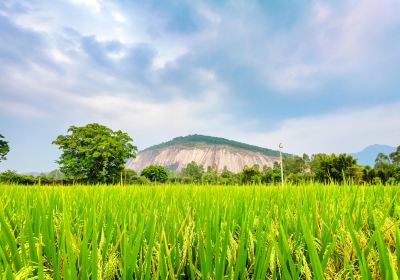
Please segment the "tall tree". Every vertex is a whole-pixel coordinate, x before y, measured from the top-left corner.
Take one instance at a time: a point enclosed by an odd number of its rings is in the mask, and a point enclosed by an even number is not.
[[[202,182],[206,184],[216,184],[218,181],[218,170],[217,166],[213,165],[214,166],[209,166],[208,165],[207,170],[202,176]]]
[[[395,165],[391,164],[389,156],[388,156],[383,153],[379,153],[376,158],[375,161],[374,171],[375,175],[383,183],[387,183],[385,182],[394,175],[395,171]]]
[[[351,155],[343,154],[335,155],[337,154],[326,155],[328,154],[313,154],[311,162],[311,168],[314,175],[317,180],[321,182],[327,182],[331,181],[338,182],[342,182],[344,178],[351,178],[354,171],[353,167],[356,165],[356,161]]]
[[[262,178],[262,174],[258,165],[254,165],[252,166],[245,166],[242,171],[241,173],[241,177],[242,183],[246,184],[250,184],[250,183],[254,184],[258,184],[260,183]]]
[[[398,146],[396,150],[397,151],[392,152],[389,156],[392,162],[393,163],[399,165],[400,165],[400,146]]]
[[[375,160],[375,165],[386,164],[386,163],[390,163],[389,157],[383,153],[381,152],[380,154],[379,152]]]
[[[301,173],[305,171],[306,167],[305,159],[296,155],[292,155],[294,156],[285,156],[283,162],[284,169],[286,173],[300,174]]]
[[[9,148],[8,142],[4,140],[2,139],[4,139],[3,135],[0,134],[0,162],[4,160],[6,160],[6,156],[8,153],[10,149]]]
[[[184,177],[190,178],[192,182],[197,182],[197,183],[201,182],[202,177],[204,173],[204,166],[196,163],[197,162],[192,161],[184,168],[182,169],[181,174]]]
[[[60,165],[60,169],[67,177],[87,183],[111,183],[118,180],[126,162],[130,158],[134,157],[137,150],[136,146],[132,145],[132,139],[128,134],[121,131],[114,131],[107,127],[96,123],[92,123],[81,127],[71,126],[68,130],[66,135],[59,135],[53,144],[58,145],[62,153],[57,163]]]

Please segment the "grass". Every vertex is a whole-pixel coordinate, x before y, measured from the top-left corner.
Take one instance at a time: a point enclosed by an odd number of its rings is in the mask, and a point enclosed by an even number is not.
[[[326,186],[317,184],[306,186],[289,186],[282,189],[276,186],[185,186],[173,185],[116,187],[98,186],[48,187],[0,186],[0,277],[6,279],[262,279],[398,279],[400,275],[399,265],[400,253],[400,186]]]

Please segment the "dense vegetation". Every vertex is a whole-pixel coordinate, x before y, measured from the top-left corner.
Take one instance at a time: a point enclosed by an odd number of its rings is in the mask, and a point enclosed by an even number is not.
[[[8,153],[10,149],[9,148],[8,142],[4,140],[4,136],[0,134],[0,162],[4,160],[6,160],[6,156]]]
[[[300,184],[316,182],[327,183],[342,183],[348,181],[357,184],[386,184],[391,185],[400,183],[400,164],[398,160],[400,153],[400,145],[395,152],[389,155],[379,154],[374,167],[364,166],[357,165],[356,161],[352,156],[345,154],[336,155],[316,154],[310,157],[305,154],[302,157],[298,156],[286,155],[283,160],[284,171],[285,175],[285,182],[292,184]],[[219,171],[214,167],[210,167],[206,168],[191,161],[180,173],[170,173],[170,181],[177,183],[194,183],[213,184],[232,185],[255,184],[276,184],[281,182],[281,171],[279,163],[276,161],[273,167],[265,166],[261,167],[256,165],[252,166],[247,166],[239,173],[235,174],[226,169]]]
[[[151,165],[146,167],[142,170],[141,175],[142,176],[146,178],[152,182],[156,182],[163,183],[167,181],[168,177],[168,175],[166,169],[162,166],[158,165]]]
[[[285,182],[291,184],[303,184],[316,182],[327,183],[342,183],[351,182],[355,184],[377,184],[394,185],[400,183],[400,164],[398,160],[400,152],[400,146],[395,152],[389,155],[379,154],[374,167],[356,165],[356,160],[349,155],[343,154],[337,155],[317,154],[310,156],[285,156],[283,161],[285,177]],[[172,183],[216,185],[237,185],[260,184],[276,184],[281,182],[280,166],[277,161],[272,168],[268,166],[247,166],[239,173],[234,173],[226,169],[220,171],[213,167],[208,168],[191,161],[180,173],[157,165],[148,166],[139,174],[132,170],[121,170],[121,174],[115,174],[110,184],[147,184],[151,182],[164,183]],[[0,172],[0,182],[29,185],[36,184],[61,184],[86,183],[77,179],[65,177],[63,173],[58,170],[54,170],[48,174],[42,174],[36,177],[18,174],[12,171]],[[98,183],[103,181],[94,181]]]
[[[195,135],[191,135],[182,137],[177,137],[170,141],[159,144],[148,148],[149,149],[159,149],[176,145],[181,145],[192,146],[198,143],[203,143],[213,145],[227,145],[232,147],[246,150],[255,152],[259,152],[265,155],[279,157],[279,151],[269,149],[251,145],[239,142],[218,137],[207,136],[194,134]]]
[[[61,135],[52,143],[59,146],[62,152],[58,162],[61,170],[55,170],[48,174],[42,174],[36,177],[18,174],[13,171],[0,172],[0,182],[26,185],[39,184],[145,184],[151,182],[163,183],[163,182],[216,185],[275,184],[281,181],[280,163],[275,162],[273,167],[265,166],[245,166],[241,172],[236,174],[226,169],[220,170],[212,166],[208,166],[206,171],[202,165],[192,162],[179,172],[158,165],[146,167],[139,176],[132,170],[124,170],[124,165],[129,158],[135,157],[137,147],[132,145],[132,138],[127,134],[121,131],[114,131],[100,124],[94,123],[79,127],[71,126],[68,130],[66,135]],[[352,156],[345,154],[315,154],[310,157],[305,154],[301,157],[295,155],[283,154],[283,161],[285,177],[285,182],[292,184],[299,184],[308,182],[339,183],[350,181],[356,184],[384,184],[391,185],[400,183],[400,146],[391,155],[378,154],[374,167],[356,165],[356,161]],[[150,148],[154,149],[178,144],[187,145],[193,145],[200,143],[231,146],[277,156],[279,152],[221,138],[199,135],[183,136]],[[8,143],[0,137],[0,160],[4,159],[9,150]]]
[[[173,186],[169,185],[125,187],[85,186],[53,187],[32,187],[0,185],[0,270],[2,279],[26,279],[36,276],[40,279],[167,279],[222,279],[224,275],[229,279],[358,279],[395,279],[399,278],[400,242],[399,221],[400,209],[397,203],[400,198],[400,187],[331,185],[309,185],[278,187],[252,186],[243,187],[229,186]]]
[[[325,154],[316,154],[311,156],[303,155],[303,157],[295,156],[285,158],[284,163],[284,168],[286,175],[286,181],[296,183],[306,181],[315,181],[327,183],[332,181],[340,183],[346,180],[350,180],[354,183],[359,184],[396,184],[400,183],[400,164],[396,159],[400,154],[400,145],[395,152],[389,155],[378,154],[373,167],[357,165],[356,160],[349,155],[343,154],[338,155],[334,154],[329,155]]]
[[[400,198],[400,146],[390,155],[378,154],[374,167],[359,166],[354,158],[345,154],[317,154],[310,156],[284,155],[285,185],[283,189],[276,186],[281,180],[280,165],[276,161],[273,167],[247,166],[239,173],[203,166],[191,161],[180,173],[158,165],[147,166],[140,174],[123,168],[126,160],[135,155],[136,148],[127,134],[95,123],[82,127],[71,126],[67,135],[60,135],[54,142],[62,151],[59,161],[60,169],[38,176],[22,175],[12,171],[0,172],[0,278],[5,279],[158,279],[321,279],[325,278],[346,279],[398,279],[400,254],[399,209],[397,202]],[[204,136],[195,135],[175,141],[198,143],[204,140]],[[0,138],[3,149],[0,160],[4,159],[9,150],[8,143]],[[206,139],[215,144],[228,144],[224,138]],[[21,185],[38,185],[29,188]],[[62,184],[74,186],[53,186]]]

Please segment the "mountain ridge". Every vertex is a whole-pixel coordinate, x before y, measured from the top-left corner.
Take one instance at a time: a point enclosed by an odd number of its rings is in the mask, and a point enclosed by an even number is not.
[[[373,144],[366,147],[360,151],[355,153],[351,153],[352,156],[357,159],[357,163],[363,165],[375,166],[374,165],[376,156],[381,152],[387,155],[395,151],[396,148],[388,145],[378,144]]]
[[[126,166],[139,172],[145,167],[152,164],[162,165],[170,169],[176,170],[180,170],[192,161],[202,165],[206,168],[209,166],[216,166],[219,171],[226,167],[229,171],[240,172],[246,165],[250,166],[256,164],[260,166],[267,165],[272,167],[274,162],[279,159],[279,151],[274,150],[261,147],[219,137],[201,135],[195,134],[186,136],[176,137],[169,141],[158,144],[147,148],[139,152],[136,158],[129,161]]]
[[[204,143],[212,145],[224,145],[231,146],[236,148],[248,150],[256,152],[260,152],[268,156],[279,156],[279,151],[261,147],[254,145],[248,144],[241,142],[220,137],[209,136],[198,134],[190,134],[192,135],[182,136],[176,137],[171,140],[155,145],[148,147],[142,151],[158,149],[174,145],[180,144],[185,145],[189,145],[192,143]]]

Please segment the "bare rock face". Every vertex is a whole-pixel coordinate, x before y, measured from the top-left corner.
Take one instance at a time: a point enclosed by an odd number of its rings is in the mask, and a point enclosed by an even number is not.
[[[229,170],[236,173],[241,171],[246,166],[252,166],[256,164],[261,167],[265,165],[272,167],[274,162],[279,160],[279,157],[275,155],[269,156],[259,151],[254,151],[242,148],[224,144],[213,144],[199,142],[188,145],[184,144],[175,144],[162,147],[149,148],[143,151],[139,152],[136,158],[130,160],[125,167],[139,172],[148,165],[161,165],[179,171],[192,161],[202,165],[206,168],[209,166],[216,166],[220,172],[225,167]]]

